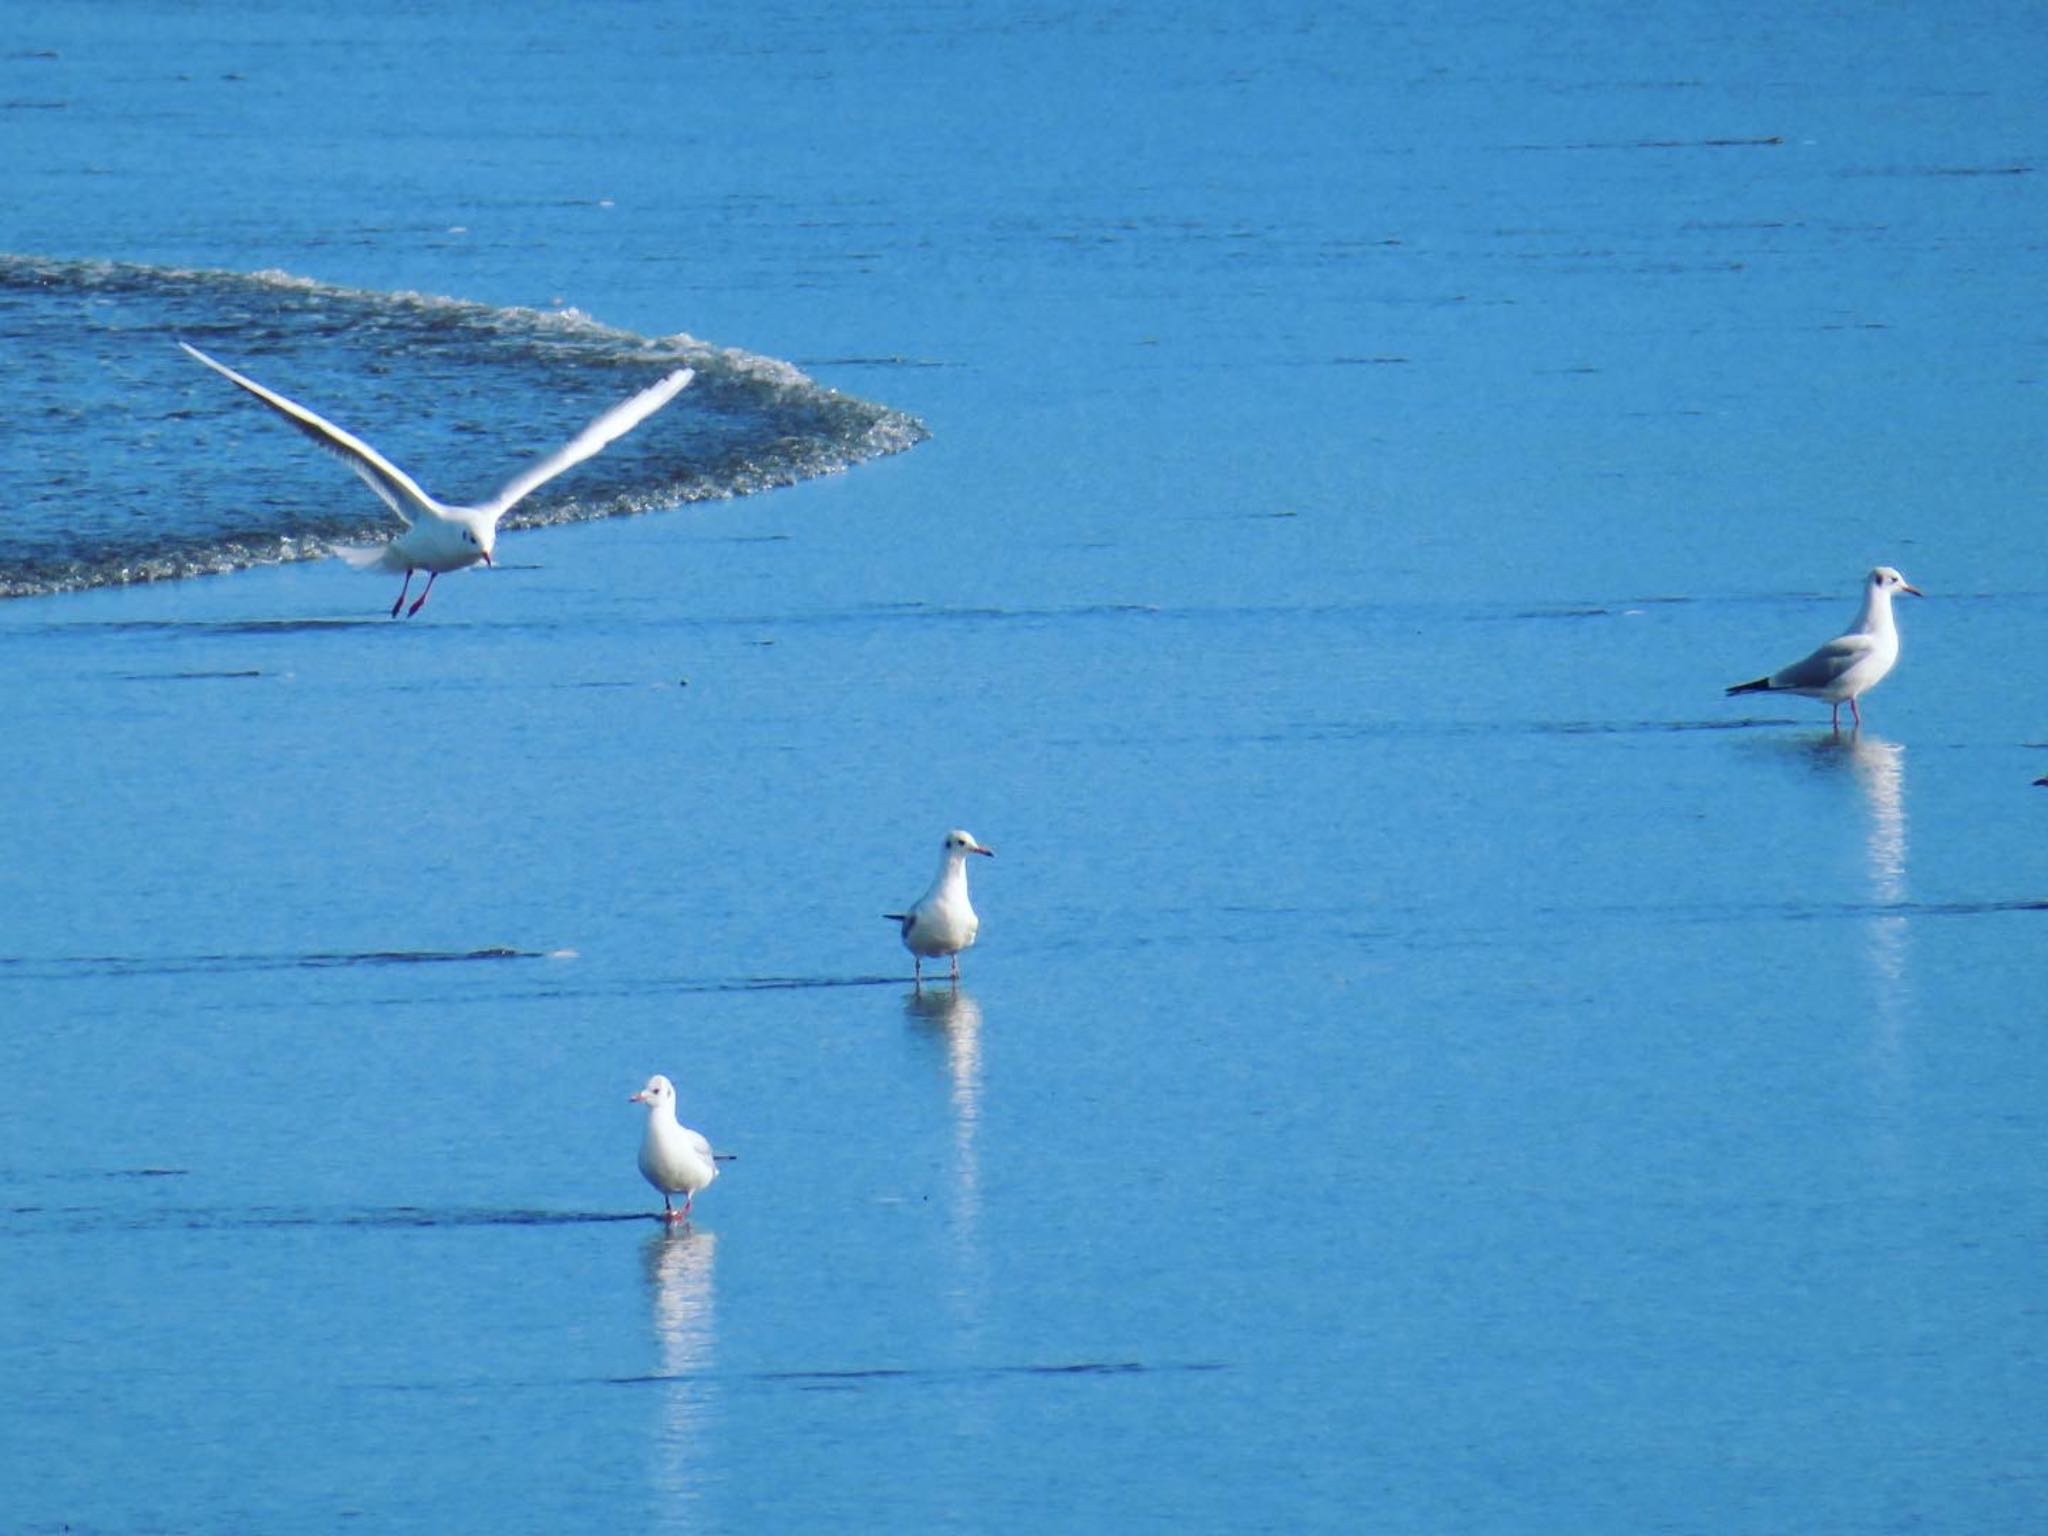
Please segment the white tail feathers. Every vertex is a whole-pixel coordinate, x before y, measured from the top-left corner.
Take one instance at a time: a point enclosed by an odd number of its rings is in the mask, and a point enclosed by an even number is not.
[[[345,561],[354,568],[360,570],[388,569],[395,568],[390,560],[391,545],[386,543],[374,545],[336,545],[331,547],[331,553]]]

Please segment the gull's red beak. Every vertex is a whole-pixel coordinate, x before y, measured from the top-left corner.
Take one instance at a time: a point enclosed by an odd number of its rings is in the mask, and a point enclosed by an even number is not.
[[[1913,595],[1917,597],[1921,597],[1925,595],[1921,590],[1908,583],[1901,583],[1900,591]]]
[[[481,554],[482,561],[488,566],[494,565],[492,554],[487,550],[483,550]]]

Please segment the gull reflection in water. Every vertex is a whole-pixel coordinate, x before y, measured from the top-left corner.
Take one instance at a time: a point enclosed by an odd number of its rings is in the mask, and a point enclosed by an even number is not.
[[[1863,796],[1866,811],[1865,854],[1869,902],[1872,908],[1869,957],[1878,979],[1880,999],[1905,979],[1905,918],[1898,909],[1908,900],[1908,841],[1904,797],[1904,748],[1898,744],[1858,733],[1845,737],[1823,738],[1813,747],[1818,761],[1826,767],[1847,767]]]
[[[1845,738],[1823,739],[1814,750],[1830,766],[1846,766],[1861,791],[1865,807],[1865,860],[1870,912],[1867,922],[1866,955],[1872,978],[1872,1014],[1876,1032],[1872,1042],[1873,1089],[1882,1101],[1888,1126],[1897,1122],[1888,1111],[1898,1108],[1907,1071],[1907,1042],[1912,1002],[1907,905],[1909,898],[1909,845],[1905,798],[1905,750],[1902,745],[1856,732]]]
[[[905,1002],[906,1016],[920,1033],[943,1046],[954,1153],[951,1207],[952,1225],[960,1264],[959,1291],[964,1300],[976,1302],[983,1288],[978,1232],[981,1209],[981,1187],[978,1146],[983,1091],[982,1010],[973,997],[964,991],[936,989],[911,995]]]
[[[643,1245],[642,1258],[650,1295],[660,1382],[661,1417],[655,1441],[654,1482],[658,1508],[684,1528],[694,1524],[688,1508],[708,1459],[704,1443],[714,1394],[710,1377],[715,1347],[714,1275],[717,1235],[685,1224],[657,1233]]]

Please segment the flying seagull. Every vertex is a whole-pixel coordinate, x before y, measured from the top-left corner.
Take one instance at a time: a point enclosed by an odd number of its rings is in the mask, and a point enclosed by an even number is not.
[[[427,585],[406,611],[410,617],[424,604],[438,575],[492,559],[499,521],[511,508],[543,484],[594,455],[662,408],[694,378],[693,369],[679,369],[596,418],[573,441],[508,481],[490,501],[474,506],[453,506],[438,501],[370,445],[293,400],[270,390],[181,340],[182,350],[264,402],[311,440],[346,461],[407,527],[384,545],[361,548],[344,547],[337,552],[359,568],[404,572],[404,584],[391,612],[394,619],[402,611],[414,572],[428,571]]]

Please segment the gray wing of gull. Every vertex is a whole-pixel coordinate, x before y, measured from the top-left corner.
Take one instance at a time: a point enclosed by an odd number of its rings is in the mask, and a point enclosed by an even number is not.
[[[442,509],[408,476],[369,445],[305,407],[261,385],[182,341],[178,343],[185,352],[263,401],[316,444],[343,459],[408,527],[419,512],[439,517]]]
[[[1828,642],[1804,658],[1785,667],[1771,677],[1770,684],[1775,689],[1825,689],[1870,653],[1875,644],[1873,637],[1865,634],[1848,634]]]
[[[538,487],[589,458],[660,410],[694,379],[694,370],[684,368],[671,373],[655,384],[615,406],[594,420],[573,441],[512,479],[481,509],[495,521]]]

